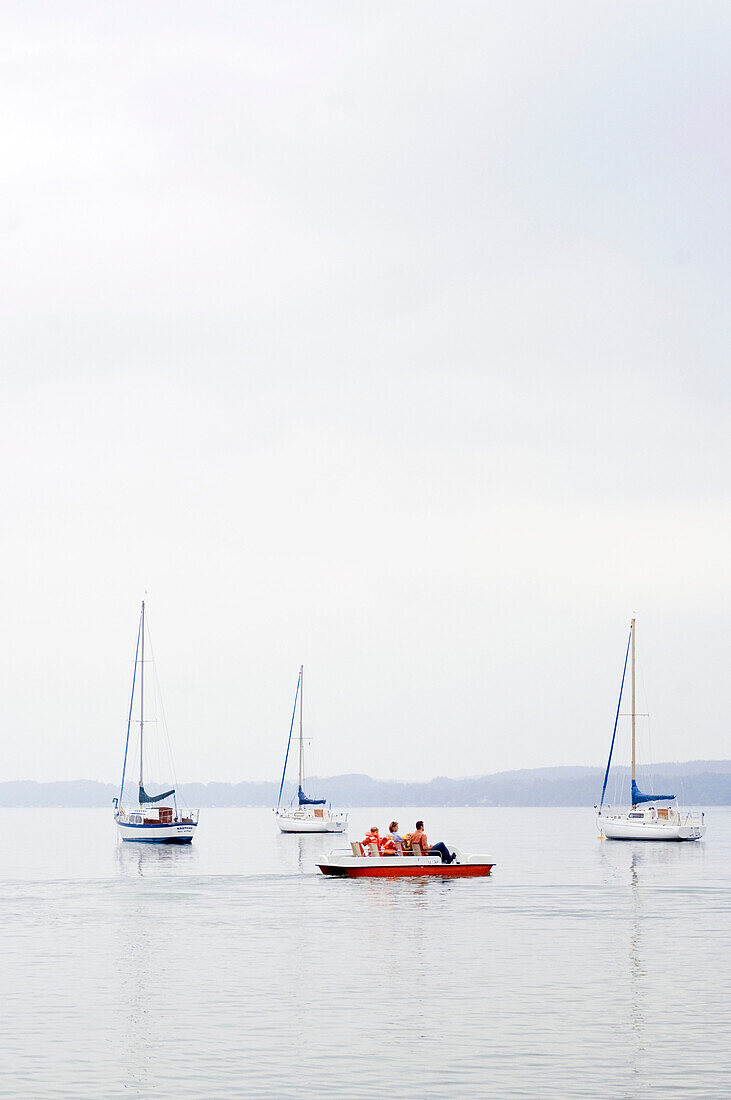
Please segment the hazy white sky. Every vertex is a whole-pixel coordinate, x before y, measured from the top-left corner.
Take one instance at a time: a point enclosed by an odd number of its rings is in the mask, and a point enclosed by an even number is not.
[[[5,3],[0,53],[2,152],[2,589],[1,779],[116,778],[120,768],[139,604],[144,590],[180,779],[273,779],[281,765],[299,663],[306,666],[306,717],[317,770],[416,779],[564,763],[603,763],[608,746],[629,620],[636,613],[656,758],[729,757],[730,493],[728,56],[731,10],[726,2],[296,3]]]

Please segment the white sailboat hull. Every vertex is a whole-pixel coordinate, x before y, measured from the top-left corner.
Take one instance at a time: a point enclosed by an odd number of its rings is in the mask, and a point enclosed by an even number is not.
[[[117,822],[119,837],[124,841],[152,843],[175,843],[182,844],[191,843],[195,834],[196,824],[184,824],[165,826],[149,825],[133,826]]]
[[[630,819],[626,814],[607,816],[599,814],[597,820],[598,825],[605,838],[619,840],[675,841],[703,839],[706,827],[702,819],[678,816],[679,820]]]
[[[342,833],[347,831],[348,818],[347,814],[325,811],[321,817],[295,811],[285,811],[277,814],[277,824],[282,833]]]

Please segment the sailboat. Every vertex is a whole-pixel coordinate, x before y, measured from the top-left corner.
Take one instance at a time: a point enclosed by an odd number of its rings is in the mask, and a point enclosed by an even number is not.
[[[280,830],[285,833],[341,833],[347,831],[348,813],[333,810],[327,803],[327,799],[314,799],[306,796],[303,789],[304,742],[303,733],[303,666],[300,666],[288,742],[276,811],[277,821]],[[299,700],[299,750],[298,789],[296,798],[290,807],[284,809],[280,808],[298,700]]]
[[[678,807],[675,795],[641,793],[636,782],[636,709],[635,705],[636,663],[636,636],[635,619],[631,619],[630,629],[612,738],[600,802],[597,808],[597,823],[605,838],[619,840],[700,840],[705,832],[704,814],[694,811],[683,813]],[[614,811],[609,807],[604,810],[604,801],[613,753],[630,649],[631,650],[631,809]],[[656,806],[662,802],[676,805]]]
[[[123,841],[155,843],[191,844],[198,822],[199,809],[188,810],[178,806],[175,787],[151,796],[145,789],[144,763],[145,733],[144,691],[145,683],[145,602],[142,601],[136,649],[121,782],[119,796],[114,799],[114,816],[119,835]],[[134,703],[136,691],[139,699],[139,776],[136,794],[131,794],[132,804],[125,807],[125,788]],[[169,798],[173,804],[163,805]]]

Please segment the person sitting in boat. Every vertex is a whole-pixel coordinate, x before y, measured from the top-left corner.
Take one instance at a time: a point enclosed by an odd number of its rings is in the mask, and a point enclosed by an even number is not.
[[[375,844],[378,850],[378,854],[381,854],[384,839],[380,837],[378,827],[372,826],[361,843],[361,848],[366,855],[371,854],[371,845]]]
[[[439,855],[443,864],[451,864],[454,858],[444,843],[440,842],[430,846],[424,831],[424,822],[420,820],[416,822],[416,831],[412,833],[410,839],[412,849],[415,855],[422,854],[427,855]]]
[[[399,854],[403,854],[403,839],[398,833],[398,822],[392,821],[389,827],[389,836],[384,838],[381,850],[381,854],[385,856],[393,856]]]

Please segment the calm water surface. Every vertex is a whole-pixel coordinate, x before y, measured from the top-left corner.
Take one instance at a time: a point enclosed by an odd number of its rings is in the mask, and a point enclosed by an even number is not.
[[[731,809],[711,809],[707,839],[699,844],[619,843],[599,840],[592,812],[584,809],[423,810],[429,837],[490,855],[498,864],[490,880],[416,881],[325,880],[313,866],[318,855],[342,843],[336,838],[281,836],[268,810],[206,810],[191,849],[117,843],[110,810],[1,810],[2,1032],[0,1096],[79,1098],[156,1097],[462,1097],[727,1097],[731,1078]],[[387,826],[392,810],[351,812],[351,837],[375,822]],[[413,810],[397,814],[406,829],[418,814]]]

